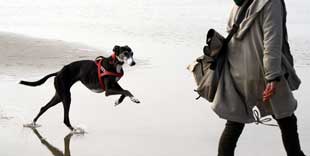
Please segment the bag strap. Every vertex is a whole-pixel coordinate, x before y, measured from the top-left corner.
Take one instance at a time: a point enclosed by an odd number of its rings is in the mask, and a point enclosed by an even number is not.
[[[221,58],[225,58],[225,59],[220,60],[218,61],[222,63],[218,63],[219,65],[220,70],[217,74],[218,78],[221,74],[221,70],[223,67],[223,62],[224,60],[224,63],[226,58],[225,55],[226,55],[227,47],[229,42],[232,38],[233,36],[238,30],[241,23],[245,17],[246,16],[246,12],[251,4],[252,4],[253,0],[248,0],[244,7],[241,7],[241,9],[238,15],[237,19],[233,25],[233,26],[227,37],[224,40],[223,45],[221,51],[221,52],[218,57]]]
[[[228,44],[228,42],[232,39],[233,35],[237,32],[241,23],[245,17],[246,16],[246,12],[253,1],[254,0],[248,0],[244,7],[240,9],[242,10],[240,11],[237,19],[235,23],[234,23],[232,28],[225,40],[225,43]]]
[[[218,63],[219,65],[220,70],[219,71],[217,74],[218,78],[221,74],[221,71],[223,67],[223,61],[224,63],[226,58],[225,56],[227,52],[227,47],[229,42],[232,38],[234,34],[238,31],[239,27],[246,15],[246,12],[251,4],[252,4],[253,0],[248,0],[243,8],[242,6],[241,9],[238,15],[237,19],[233,25],[233,26],[227,37],[224,40],[223,45],[221,51],[221,52],[218,57],[221,58],[221,57],[225,59],[219,60],[218,61],[222,63]]]

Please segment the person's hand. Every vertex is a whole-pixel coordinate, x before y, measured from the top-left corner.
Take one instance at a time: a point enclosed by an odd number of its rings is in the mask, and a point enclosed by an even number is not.
[[[269,101],[274,94],[275,94],[276,90],[276,84],[277,82],[275,81],[271,81],[273,82],[268,82],[265,89],[263,93],[263,102],[265,103],[269,102]]]

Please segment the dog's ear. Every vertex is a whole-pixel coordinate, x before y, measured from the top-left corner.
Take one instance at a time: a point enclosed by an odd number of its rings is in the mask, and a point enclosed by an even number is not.
[[[127,51],[132,52],[131,48],[127,45],[124,46],[124,47]]]
[[[120,46],[116,45],[115,45],[113,49],[113,51],[117,56],[119,54],[120,50]]]

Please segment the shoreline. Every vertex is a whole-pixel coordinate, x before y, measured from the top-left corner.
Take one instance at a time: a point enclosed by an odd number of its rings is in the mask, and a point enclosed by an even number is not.
[[[81,43],[70,42],[59,40],[48,39],[38,38],[12,33],[0,32],[0,78],[9,79],[13,77],[36,76],[32,73],[39,73],[48,70],[59,70],[63,66],[74,61],[84,59],[89,59],[93,60],[100,55],[107,56],[108,53]],[[31,72],[24,72],[29,71]]]

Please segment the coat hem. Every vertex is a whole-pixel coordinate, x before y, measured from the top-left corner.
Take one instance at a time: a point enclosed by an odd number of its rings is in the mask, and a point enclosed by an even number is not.
[[[212,107],[213,111],[222,119],[223,119],[236,122],[240,123],[249,124],[254,123],[255,121],[254,117],[252,118],[248,116],[248,120],[244,120],[246,119],[244,117],[236,116],[238,115],[233,115],[230,113],[226,113],[219,111]],[[275,119],[280,119],[292,116],[295,112],[297,108],[297,104],[296,106],[293,110],[288,112],[284,112],[280,114],[275,115],[277,114],[273,113],[271,114],[267,114],[261,117],[263,118],[270,115],[274,116]]]
[[[255,122],[254,118],[252,119],[251,119],[248,117],[247,116],[248,120],[244,120],[246,119],[243,117],[238,116],[234,116],[230,113],[226,113],[219,111],[214,108],[212,108],[215,113],[221,118],[227,120],[236,122],[241,123],[242,123],[246,124]]]

